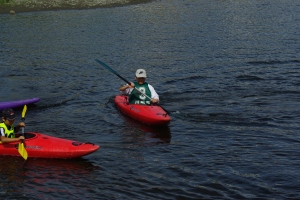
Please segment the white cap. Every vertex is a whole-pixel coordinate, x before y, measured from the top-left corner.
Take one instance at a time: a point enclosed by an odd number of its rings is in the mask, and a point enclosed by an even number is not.
[[[135,76],[138,78],[146,78],[147,76],[146,75],[146,71],[143,69],[138,69],[136,72]]]

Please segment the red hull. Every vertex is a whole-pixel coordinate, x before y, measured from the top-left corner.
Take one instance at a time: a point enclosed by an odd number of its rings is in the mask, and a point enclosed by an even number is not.
[[[159,106],[155,105],[146,105],[132,104],[128,104],[128,96],[120,95],[119,95],[115,97],[115,103],[120,111],[130,117],[143,123],[150,125],[167,125],[170,123],[171,119],[169,115]]]
[[[89,143],[85,143],[54,137],[39,133],[33,132],[25,133],[25,148],[28,154],[28,158],[60,158],[62,159],[77,158],[85,156],[94,152],[100,148],[100,146]],[[10,143],[0,143],[0,155],[16,156],[20,156],[17,148],[18,146],[18,142],[14,142]]]

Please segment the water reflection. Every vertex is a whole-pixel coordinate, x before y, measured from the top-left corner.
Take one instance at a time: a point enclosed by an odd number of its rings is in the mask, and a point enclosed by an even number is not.
[[[124,127],[122,132],[126,134],[130,134],[133,138],[140,139],[141,142],[146,145],[153,145],[166,143],[170,143],[171,139],[171,134],[170,127],[168,126],[152,126],[145,124],[142,123],[122,114],[123,115],[124,123]]]
[[[47,170],[57,170],[57,171],[61,170],[65,172],[72,172],[74,171],[79,172],[83,172],[92,171],[96,169],[98,169],[91,162],[83,158],[73,159],[37,159],[31,158],[33,159],[28,159],[23,166],[25,170],[39,168],[39,169],[43,168]]]
[[[0,169],[1,177],[0,184],[2,186],[1,192],[9,196],[13,193],[26,194],[31,194],[34,187],[35,195],[39,196],[43,199],[43,192],[56,192],[60,193],[64,191],[66,192],[69,190],[76,193],[78,191],[73,187],[78,184],[77,180],[83,180],[84,183],[88,179],[93,179],[92,172],[99,170],[101,167],[94,166],[92,162],[82,158],[78,159],[29,159],[25,161],[20,157],[0,156]],[[84,184],[80,184],[82,189],[88,190]]]
[[[24,176],[25,175],[33,170],[34,171],[36,170],[41,172],[44,171],[51,172],[51,171],[57,175],[61,174],[72,173],[76,172],[77,173],[86,173],[90,172],[99,168],[99,167],[93,165],[93,163],[83,158],[73,159],[52,159],[34,158],[30,158],[25,161],[20,157],[6,156],[0,156],[0,172],[3,176],[4,174],[9,175],[13,175],[9,172],[22,172]],[[16,175],[20,175],[19,173]]]

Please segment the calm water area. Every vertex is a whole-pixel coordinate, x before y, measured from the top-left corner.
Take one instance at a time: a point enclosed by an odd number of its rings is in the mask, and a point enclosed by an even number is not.
[[[148,2],[101,8],[17,13],[13,15],[0,14],[0,74],[1,80],[0,101],[10,101],[38,97],[40,101],[27,109],[25,131],[34,131],[57,137],[98,144],[102,147],[94,153],[79,159],[69,160],[29,158],[26,162],[20,157],[0,157],[0,199],[166,199],[300,199],[300,14],[300,2],[296,0],[241,0],[237,1],[203,0],[157,0]],[[171,113],[172,120],[168,127],[156,128],[142,124],[121,114],[115,106],[113,100],[124,81],[97,63],[95,59],[101,60],[131,82],[138,67],[146,69],[148,76],[147,81],[154,86],[160,97],[160,104]],[[15,110],[21,119],[22,108]]]

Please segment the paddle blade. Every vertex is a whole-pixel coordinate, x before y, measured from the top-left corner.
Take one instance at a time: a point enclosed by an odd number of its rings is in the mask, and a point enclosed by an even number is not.
[[[22,118],[25,118],[25,114],[27,110],[27,106],[25,104],[22,112]]]
[[[24,144],[22,141],[20,144],[19,142],[18,151],[22,157],[26,160],[27,160],[28,154],[24,146]]]

